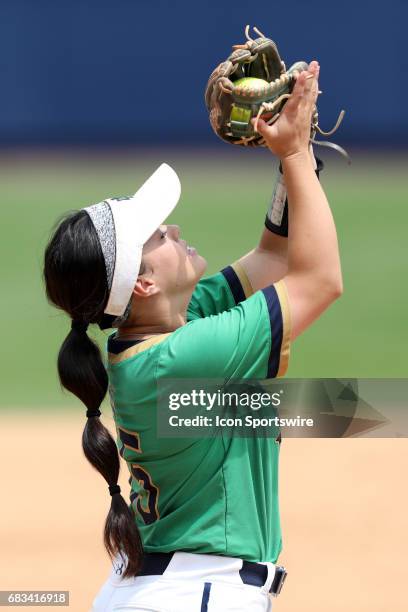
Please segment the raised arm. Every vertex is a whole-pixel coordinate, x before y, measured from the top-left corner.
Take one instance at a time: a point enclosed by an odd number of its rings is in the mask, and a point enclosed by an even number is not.
[[[254,291],[261,289],[283,278],[287,272],[288,262],[288,205],[286,185],[284,181],[282,165],[280,164],[279,170],[273,190],[270,205],[266,215],[264,227],[258,245],[239,259],[239,261],[245,270]],[[320,159],[316,160],[314,156],[312,145],[310,145],[310,152],[312,163],[318,178],[324,164]]]
[[[336,232],[332,215],[325,195],[316,176],[309,150],[310,123],[312,111],[317,95],[317,81],[319,70],[318,62],[311,62],[308,70],[299,75],[293,93],[276,123],[270,126],[259,120],[258,131],[263,135],[270,150],[278,156],[281,161],[288,195],[290,223],[287,244],[287,269],[282,268],[281,272],[287,289],[291,314],[291,339],[297,338],[342,292],[342,279]],[[241,261],[252,283],[259,280],[244,257]],[[282,262],[284,257],[284,244],[276,236],[275,243],[283,245],[280,251]]]

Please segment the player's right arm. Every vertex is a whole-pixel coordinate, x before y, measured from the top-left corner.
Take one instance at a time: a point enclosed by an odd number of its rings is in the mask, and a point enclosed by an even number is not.
[[[307,328],[342,292],[342,277],[335,225],[326,196],[315,173],[309,152],[309,145],[311,114],[317,97],[317,81],[319,70],[318,62],[311,62],[308,71],[302,72],[298,78],[291,97],[286,104],[280,118],[272,126],[268,126],[263,121],[259,122],[258,131],[263,135],[270,150],[280,158],[286,185],[289,205],[288,268],[283,279],[287,290],[291,316],[291,340],[295,338]],[[249,270],[249,280],[254,283]]]

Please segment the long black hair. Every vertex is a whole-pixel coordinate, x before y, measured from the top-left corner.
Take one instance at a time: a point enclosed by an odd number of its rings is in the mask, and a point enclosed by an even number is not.
[[[99,348],[86,333],[86,324],[101,322],[109,294],[104,258],[96,231],[90,218],[84,210],[67,215],[58,225],[45,250],[44,269],[44,278],[47,297],[50,303],[66,312],[77,324],[72,328],[62,344],[58,357],[58,371],[61,384],[80,399],[86,406],[90,415],[86,422],[82,437],[82,445],[85,456],[104,478],[108,484],[111,492],[115,492],[120,469],[120,461],[117,446],[109,431],[99,419],[99,408],[108,390],[108,379]],[[109,555],[126,554],[127,566],[122,577],[134,577],[140,569],[143,551],[139,532],[136,525],[133,511],[120,494],[112,494],[111,504],[104,528],[104,544]]]

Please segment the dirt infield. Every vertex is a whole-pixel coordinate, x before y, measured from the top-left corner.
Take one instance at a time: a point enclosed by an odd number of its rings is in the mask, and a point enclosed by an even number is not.
[[[354,439],[350,440],[284,440],[281,455],[280,485],[284,548],[280,561],[288,567],[289,575],[286,585],[274,608],[278,612],[399,612],[407,609],[406,587],[408,580],[406,553],[408,548],[407,503],[408,441],[400,439]],[[1,415],[0,459],[1,463],[2,504],[0,534],[0,589],[70,590],[70,610],[86,612],[109,571],[109,562],[102,543],[102,528],[109,504],[109,496],[103,479],[91,468],[81,453],[81,436],[84,420],[76,408],[71,416],[57,412],[37,413],[23,411]],[[128,492],[127,469],[123,467],[120,485]],[[112,419],[105,417],[104,422],[112,423]]]

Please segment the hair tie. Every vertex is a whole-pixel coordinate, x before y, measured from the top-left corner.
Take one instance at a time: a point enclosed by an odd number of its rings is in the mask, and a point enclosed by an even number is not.
[[[71,329],[76,331],[80,333],[86,333],[88,328],[89,323],[81,320],[72,320],[71,327]]]
[[[93,417],[98,417],[102,414],[101,413],[99,409],[87,409],[86,413],[86,417],[88,418]]]
[[[117,484],[113,484],[115,485],[109,485],[109,490],[110,494],[112,497],[117,494],[120,494],[121,490],[119,485]]]

